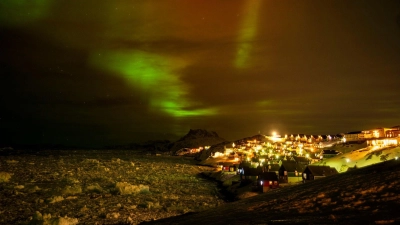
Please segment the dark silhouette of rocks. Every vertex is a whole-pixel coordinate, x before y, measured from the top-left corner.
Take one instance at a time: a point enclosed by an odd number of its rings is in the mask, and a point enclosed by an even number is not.
[[[213,131],[209,131],[202,129],[190,129],[188,133],[177,141],[184,141],[196,139],[205,138],[220,138],[217,133]]]
[[[190,129],[188,133],[177,141],[172,144],[169,150],[173,153],[183,148],[197,148],[201,147],[210,146],[223,142],[226,140],[220,137],[219,137],[217,133],[213,131],[209,131],[202,129]]]

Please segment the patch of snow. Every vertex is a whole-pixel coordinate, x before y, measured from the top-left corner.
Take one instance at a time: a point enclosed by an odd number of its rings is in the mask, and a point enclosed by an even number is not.
[[[106,218],[111,219],[117,219],[121,216],[120,215],[118,212],[115,212],[111,213],[107,213]]]
[[[17,189],[21,189],[20,190],[25,188],[25,186],[23,185],[18,185],[13,188]]]
[[[67,186],[63,188],[62,193],[62,194],[67,195],[73,195],[82,193],[82,189],[80,185],[76,185],[72,186]]]
[[[88,192],[92,192],[101,193],[103,192],[102,186],[101,188],[100,185],[97,183],[93,183],[95,184],[92,184],[86,187],[86,191]]]
[[[0,183],[4,182],[8,182],[11,178],[12,174],[10,173],[4,172],[0,172]]]
[[[53,203],[51,204],[62,201],[65,199],[61,196],[54,196],[48,199],[49,203]]]
[[[33,224],[53,225],[75,225],[79,223],[79,220],[75,218],[70,218],[66,216],[64,217],[52,217],[51,214],[46,214],[42,215],[40,212],[36,211],[36,212],[34,215],[32,220]]]
[[[140,193],[144,193],[149,192],[149,186],[140,184],[138,185],[133,185],[126,182],[117,182],[115,186],[119,193],[123,195],[128,195]]]
[[[100,164],[100,162],[96,159],[84,159],[82,162],[82,163],[87,164]]]

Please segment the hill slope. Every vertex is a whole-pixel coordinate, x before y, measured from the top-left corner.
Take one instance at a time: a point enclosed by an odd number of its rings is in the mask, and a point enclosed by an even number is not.
[[[225,141],[223,138],[219,137],[217,133],[212,131],[209,131],[201,129],[190,129],[188,133],[177,141],[173,143],[170,149],[171,152],[175,152],[182,148],[195,148],[214,145]]]
[[[300,224],[400,224],[400,216],[398,212],[400,205],[400,160],[392,160],[385,162],[303,184],[279,189],[254,197],[232,203],[210,210],[152,222],[150,224]]]
[[[317,165],[325,165],[336,168],[340,172],[346,172],[348,168],[358,167],[359,168],[372,165],[378,163],[385,161],[394,159],[400,157],[400,147],[395,147],[387,147],[378,149],[374,149],[374,147],[368,147],[338,155],[334,157],[315,163]]]

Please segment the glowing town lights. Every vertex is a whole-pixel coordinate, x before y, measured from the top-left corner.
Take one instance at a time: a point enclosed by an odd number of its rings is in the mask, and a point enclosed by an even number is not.
[[[211,157],[216,158],[223,156],[224,156],[224,154],[220,152],[215,152],[213,156]]]
[[[350,159],[346,158],[346,162],[349,163],[350,161]]]
[[[397,157],[396,155],[395,160],[398,160],[398,156]]]
[[[234,148],[235,147],[235,143],[232,143],[232,147]]]
[[[273,131],[275,132],[272,132],[272,136],[275,137],[277,136],[277,132]]]
[[[306,154],[306,158],[309,158],[309,154]]]

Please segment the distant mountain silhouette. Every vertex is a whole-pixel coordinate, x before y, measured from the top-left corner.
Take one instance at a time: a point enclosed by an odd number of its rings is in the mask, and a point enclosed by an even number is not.
[[[177,141],[183,141],[196,139],[203,138],[220,138],[217,133],[213,131],[209,131],[202,129],[190,129],[188,133]]]
[[[190,129],[188,133],[177,141],[172,143],[170,149],[171,152],[174,153],[179,150],[183,148],[195,148],[207,146],[211,146],[225,141],[226,140],[220,137],[219,137],[217,133],[213,131],[209,131],[202,129]]]

